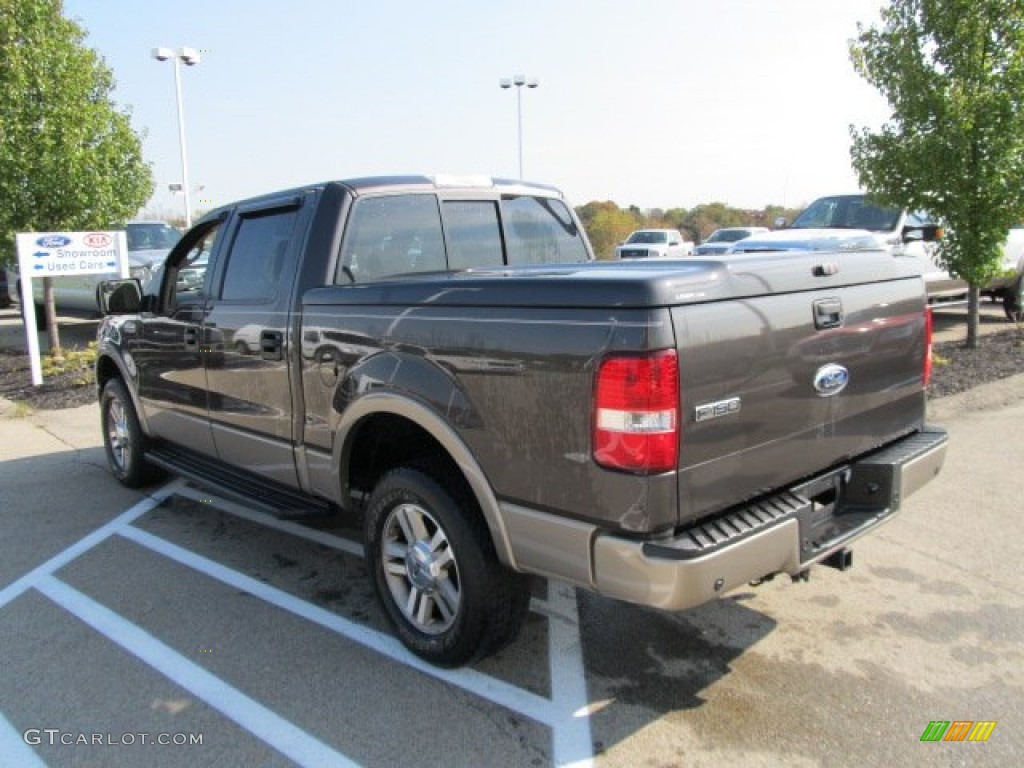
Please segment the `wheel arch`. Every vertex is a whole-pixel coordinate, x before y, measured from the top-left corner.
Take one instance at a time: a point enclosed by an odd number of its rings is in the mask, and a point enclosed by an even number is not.
[[[465,483],[476,502],[487,526],[499,560],[510,568],[517,569],[513,552],[497,499],[483,470],[469,448],[453,428],[426,405],[394,393],[379,392],[365,395],[345,410],[335,436],[333,458],[342,495],[346,497],[354,490],[371,491],[374,483],[389,470],[399,466],[413,464],[424,458],[439,459],[447,463]]]
[[[101,349],[95,364],[95,376],[97,388],[97,396],[101,395],[107,382],[115,377],[122,380],[130,397],[142,430],[147,435],[151,434],[135,388],[131,383],[132,379],[129,375],[122,359],[115,355],[105,352]]]

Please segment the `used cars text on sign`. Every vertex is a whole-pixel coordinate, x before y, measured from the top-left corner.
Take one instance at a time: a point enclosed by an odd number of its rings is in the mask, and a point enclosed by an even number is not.
[[[113,277],[129,277],[126,236],[122,230],[101,232],[74,232],[18,233],[16,239],[24,316],[31,366],[33,384],[37,386],[42,383],[41,363],[36,328],[35,306],[33,297],[32,280],[37,278],[71,276],[89,274],[109,274]]]

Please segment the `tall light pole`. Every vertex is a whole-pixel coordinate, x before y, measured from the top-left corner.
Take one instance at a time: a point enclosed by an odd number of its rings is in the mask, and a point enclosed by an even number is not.
[[[538,79],[534,77],[528,78],[520,73],[510,78],[504,78],[500,79],[499,84],[502,89],[508,89],[515,85],[517,96],[518,140],[519,179],[523,179],[523,142],[521,94],[524,85],[532,89],[538,87],[539,83]]]
[[[188,67],[200,63],[200,56],[196,49],[185,47],[176,50],[166,47],[157,47],[152,50],[152,57],[159,61],[173,60],[174,68],[180,149],[182,172],[182,189],[184,197],[186,229],[191,227],[191,212],[188,173],[188,169],[180,72],[180,62],[184,62]]]

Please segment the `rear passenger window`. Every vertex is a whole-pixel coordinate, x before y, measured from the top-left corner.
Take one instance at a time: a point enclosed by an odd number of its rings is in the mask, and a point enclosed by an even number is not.
[[[509,265],[528,265],[587,261],[588,254],[584,241],[566,205],[559,199],[522,196],[510,196],[503,199],[502,204]]]
[[[497,207],[494,202],[484,201],[446,201],[444,205],[445,226],[449,245],[448,263],[450,269],[464,269],[478,267],[500,266],[504,263]]]
[[[348,225],[341,256],[341,274],[336,277],[337,283],[363,282],[409,273],[444,270],[446,266],[442,232],[436,196],[428,194],[403,194],[399,195],[363,198],[357,201]]]
[[[276,297],[283,274],[285,262],[298,215],[298,209],[292,209],[244,217],[240,224],[228,257],[221,298],[225,300],[259,303],[272,301]]]

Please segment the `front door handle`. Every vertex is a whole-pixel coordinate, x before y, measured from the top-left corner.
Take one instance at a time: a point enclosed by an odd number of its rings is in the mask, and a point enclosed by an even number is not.
[[[184,330],[184,346],[186,350],[197,351],[198,347],[199,329],[194,326],[187,326]]]

